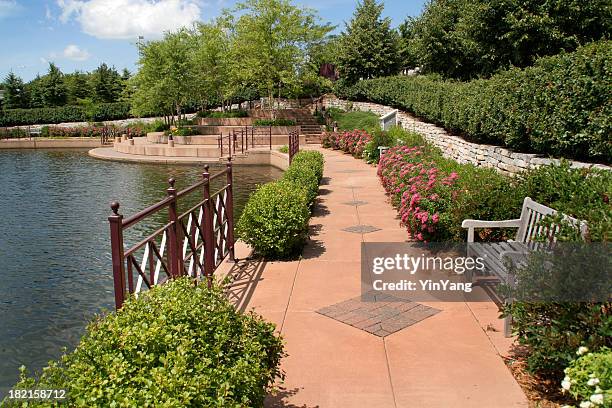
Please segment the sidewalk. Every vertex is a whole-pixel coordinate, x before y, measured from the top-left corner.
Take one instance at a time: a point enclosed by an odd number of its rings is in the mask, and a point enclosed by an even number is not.
[[[360,296],[360,242],[401,242],[407,240],[407,233],[399,224],[396,212],[389,204],[377,177],[375,168],[340,152],[320,148],[325,157],[325,172],[318,203],[310,223],[311,240],[305,249],[302,260],[293,262],[241,263],[232,269],[236,279],[230,289],[230,294],[242,310],[252,309],[276,323],[286,342],[287,357],[283,361],[286,379],[279,393],[268,398],[267,407],[527,407],[527,400],[500,356],[506,354],[511,341],[503,337],[501,320],[497,318],[497,308],[491,303],[426,303],[440,312],[426,315],[424,319],[385,337],[380,337],[321,314],[317,311],[347,300]],[[351,227],[358,232],[348,232],[343,229]]]

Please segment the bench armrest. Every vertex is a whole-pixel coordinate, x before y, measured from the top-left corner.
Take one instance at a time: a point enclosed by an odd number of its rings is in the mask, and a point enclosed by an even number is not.
[[[474,242],[474,228],[519,228],[521,224],[521,219],[520,219],[493,221],[475,220],[467,219],[462,222],[462,228],[468,229],[468,238],[467,242]]]

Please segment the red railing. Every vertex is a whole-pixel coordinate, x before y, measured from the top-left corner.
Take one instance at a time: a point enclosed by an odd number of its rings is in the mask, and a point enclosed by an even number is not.
[[[292,161],[294,156],[299,152],[299,132],[297,131],[293,131],[289,133],[288,149],[289,159],[289,160],[290,165]]]
[[[179,192],[174,188],[175,180],[170,178],[166,198],[151,206],[125,219],[118,211],[120,206],[118,202],[111,203],[112,215],[108,217],[110,229],[115,299],[116,309],[120,309],[129,294],[137,295],[144,290],[176,277],[188,275],[198,280],[206,279],[207,283],[211,285],[213,273],[227,256],[234,260],[234,231],[232,167],[230,159],[225,170],[211,176],[207,165],[202,176],[202,180]],[[153,216],[168,207],[167,220],[161,227],[128,249],[124,245],[124,231]],[[202,199],[181,215],[178,211],[178,201],[197,191],[202,194]],[[211,181],[225,175],[226,183],[222,188],[211,194],[210,187]]]

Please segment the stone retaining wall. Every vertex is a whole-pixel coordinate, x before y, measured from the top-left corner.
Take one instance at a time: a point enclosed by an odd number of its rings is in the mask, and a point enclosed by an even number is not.
[[[503,147],[491,145],[471,143],[460,137],[451,135],[444,129],[433,124],[424,122],[401,110],[398,113],[398,120],[403,128],[423,135],[425,139],[442,150],[444,156],[455,160],[461,163],[471,163],[478,166],[491,167],[505,174],[513,175],[530,168],[559,162],[559,160],[546,158],[536,154],[519,153]],[[322,98],[322,103],[326,108],[333,107],[349,110],[370,111],[381,117],[394,110],[394,108],[370,102],[357,102],[342,100],[334,96],[327,95]],[[610,171],[611,167],[604,165],[573,161],[571,166],[576,168],[593,167],[604,169]]]

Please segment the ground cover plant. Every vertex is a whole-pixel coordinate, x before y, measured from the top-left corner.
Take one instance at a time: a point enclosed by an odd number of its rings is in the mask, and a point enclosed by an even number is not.
[[[371,112],[361,111],[346,111],[336,108],[328,108],[326,112],[330,117],[332,121],[336,123],[339,130],[349,130],[360,129],[369,131],[373,131],[379,127],[379,120],[378,116]]]
[[[284,354],[282,341],[274,332],[275,326],[253,313],[243,314],[236,310],[219,287],[207,288],[206,284],[195,286],[190,278],[181,278],[155,288],[136,299],[130,298],[119,312],[95,319],[88,327],[87,331],[74,351],[53,362],[38,376],[28,376],[24,369],[16,389],[65,389],[68,399],[61,401],[3,401],[8,406],[71,406],[94,407],[129,406],[158,406],[161,402],[168,407],[216,406],[220,407],[263,406],[263,399],[275,380],[282,377],[279,367],[280,360]]]
[[[253,125],[256,126],[295,126],[295,121],[290,119],[276,118],[278,119],[258,119],[253,121]]]
[[[308,223],[310,216],[310,211],[318,193],[318,188],[322,177],[324,161],[321,153],[313,151],[303,151],[295,155],[291,164],[281,180],[262,185],[250,196],[237,224],[237,235],[254,249],[256,253],[270,259],[285,259],[293,257],[300,253],[306,241],[308,234]]]
[[[198,111],[196,116],[203,118],[241,118],[248,117],[248,112],[244,110],[225,110],[217,111],[206,110],[202,111]]]

